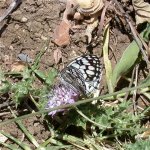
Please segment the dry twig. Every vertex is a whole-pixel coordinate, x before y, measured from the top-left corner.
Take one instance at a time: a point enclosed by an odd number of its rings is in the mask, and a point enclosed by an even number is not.
[[[129,84],[129,88],[131,88],[134,80],[135,72],[135,66],[132,72],[131,80]],[[127,92],[124,98],[124,100],[127,100],[130,93],[131,92]]]
[[[1,17],[0,15],[0,22],[2,22],[14,9],[20,4],[22,0],[13,0],[11,4],[10,4],[8,8],[4,13],[4,15],[3,13]]]
[[[148,47],[146,43],[145,44],[144,39],[143,41],[135,28],[132,24],[131,22],[131,18],[128,14],[128,12],[127,14],[117,0],[112,0],[115,6],[116,4],[117,7],[120,11],[119,15],[120,13],[120,15],[125,17],[126,21],[129,25],[133,36],[142,53],[145,60],[147,64],[149,70],[150,66],[149,64],[150,64],[147,56],[142,46],[144,46],[147,51]]]
[[[133,96],[132,100],[133,104],[133,106],[134,114],[137,115],[137,107],[136,102],[137,94],[137,90],[135,90]],[[139,66],[138,64],[135,68],[135,86],[137,86],[138,80],[138,74]]]
[[[92,46],[96,46],[98,44],[100,35],[102,34],[102,30],[103,28],[104,22],[106,11],[112,2],[111,1],[109,2],[106,1],[104,5],[104,8],[103,8],[100,21],[97,33],[97,37],[96,38],[92,44]]]

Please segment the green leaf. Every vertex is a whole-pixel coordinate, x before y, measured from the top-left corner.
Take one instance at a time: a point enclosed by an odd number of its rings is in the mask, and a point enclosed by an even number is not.
[[[143,140],[137,141],[134,143],[125,145],[125,149],[128,150],[135,150],[133,149],[140,150],[149,150],[150,146],[150,139],[146,139],[148,140]]]
[[[26,67],[23,71],[22,74],[24,80],[31,79],[31,70],[30,69]]]
[[[2,70],[1,71],[1,66],[0,69],[0,82],[5,80],[4,74]]]
[[[110,124],[109,117],[103,114],[100,118],[99,116],[99,121],[97,118],[96,122],[101,125],[106,126],[106,127]]]
[[[150,38],[149,36],[150,32],[150,23],[148,24],[147,25],[147,29],[143,31],[143,36],[145,41],[148,42],[149,42]]]
[[[40,78],[45,81],[46,79],[46,75],[44,74],[45,73],[39,70],[34,70],[34,73]]]
[[[35,89],[30,92],[30,94],[31,92],[33,97],[38,97],[39,101],[38,100],[39,108],[40,109],[44,109],[49,99],[48,100],[47,96],[50,90],[51,89],[47,88],[47,86],[43,86],[39,89]]]
[[[139,53],[139,48],[135,41],[133,41],[126,49],[123,54],[121,58],[115,67],[113,71],[112,80],[112,81],[114,88],[116,83],[122,75],[128,72],[130,68],[134,65],[138,57]]]
[[[146,84],[148,87],[150,84],[150,74],[146,79],[141,82],[140,85]]]
[[[1,66],[0,69],[0,94],[4,94],[8,92],[10,90],[11,84],[7,81],[6,80],[4,76],[4,74],[2,70],[1,71]]]
[[[34,63],[32,67],[32,70],[34,70],[38,68],[39,68],[39,64],[42,56],[43,56],[49,45],[50,40],[47,40],[44,44],[42,49],[37,55],[34,61]]]
[[[11,88],[11,84],[7,81],[3,81],[2,83],[1,81],[0,88],[0,94],[4,94],[8,92],[9,92],[10,88]]]
[[[13,85],[12,87],[13,99],[16,103],[16,105],[20,104],[23,99],[24,98],[28,95],[29,89],[31,85],[31,83],[26,81],[21,81],[23,82],[19,82]]]
[[[34,69],[34,72],[38,77],[44,81],[46,81],[44,82],[50,86],[52,85],[55,78],[57,74],[57,72],[54,68],[50,70],[47,74],[41,71],[36,69],[35,71]]]
[[[47,75],[46,79],[45,83],[46,81],[46,85],[47,83],[50,87],[53,83],[55,78],[56,78],[57,74],[56,68],[55,70],[54,68],[50,70]]]
[[[120,60],[119,61],[116,65],[113,71],[112,78],[112,83],[115,88],[116,84],[122,75],[126,74],[136,62],[139,56],[140,49],[139,48],[136,42],[134,40],[126,49],[123,54]],[[141,33],[141,37],[147,40],[148,36],[150,33],[150,25]],[[145,34],[145,38],[144,36]]]
[[[17,144],[25,150],[31,150],[31,148],[24,142],[23,142],[20,140],[14,137],[9,134],[6,133],[2,131],[0,131],[1,135],[2,134]]]

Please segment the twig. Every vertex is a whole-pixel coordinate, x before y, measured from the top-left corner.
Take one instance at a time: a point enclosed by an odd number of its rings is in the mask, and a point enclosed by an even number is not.
[[[0,22],[2,22],[14,9],[20,4],[22,0],[13,0],[11,4],[10,4],[8,8],[4,13],[1,17],[0,15]]]
[[[105,4],[105,6],[102,12],[101,17],[100,24],[97,34],[98,38],[100,36],[103,28],[104,20],[106,11],[109,6],[112,2],[111,1],[109,2],[106,1]]]
[[[9,112],[6,112],[0,113],[0,117],[2,117],[2,116],[10,114],[10,110]]]
[[[106,1],[105,4],[104,8],[103,8],[100,21],[99,25],[100,25],[97,32],[97,36],[93,43],[92,44],[93,47],[98,44],[100,35],[102,34],[103,24],[104,26],[104,20],[106,12],[107,9],[112,2],[110,1],[111,2]]]
[[[137,109],[136,102],[137,94],[137,90],[135,90],[133,96],[132,103],[133,101],[133,106],[134,114],[137,115]],[[137,86],[138,78],[138,73],[139,65],[137,65],[135,71],[136,69],[135,74],[135,86]]]
[[[143,39],[142,41],[141,38],[138,38],[137,33],[138,33],[129,20],[128,21],[130,22],[128,22],[130,26],[131,30],[136,42],[140,49],[142,53],[147,64],[148,67],[149,65],[149,61],[147,56],[142,46],[142,43],[143,45],[144,47],[146,45],[145,41],[144,44],[143,43]],[[145,48],[146,50],[148,46],[146,46]]]
[[[147,101],[143,95],[140,95],[140,97],[145,106],[148,107],[149,106],[149,102],[148,104]]]
[[[135,31],[138,37],[141,41],[143,45],[147,51],[148,55],[148,59],[150,55],[149,48],[149,47],[146,43],[142,38],[138,32],[137,31],[136,29]]]
[[[130,15],[129,17],[128,12],[127,14],[117,0],[111,0],[113,1],[116,6],[117,4],[118,9],[119,8],[121,15],[125,17],[126,21],[129,25],[134,38],[142,53],[147,64],[148,68],[150,68],[149,61],[147,56],[142,46],[142,45],[145,47],[146,51],[148,47],[144,41],[143,43],[143,39],[142,41],[140,37],[139,39],[139,34],[137,35],[138,32],[136,30],[133,25],[132,26]]]
[[[7,101],[1,104],[0,105],[0,110],[5,109],[3,108],[7,107],[11,105],[15,105],[14,101],[9,101],[11,102]]]
[[[117,60],[115,55],[114,50],[112,47],[112,46],[109,45],[109,47],[112,53],[112,56],[110,56],[110,60],[114,57],[115,62],[117,65]]]
[[[136,107],[142,111],[144,111],[144,108],[143,108],[139,106]]]

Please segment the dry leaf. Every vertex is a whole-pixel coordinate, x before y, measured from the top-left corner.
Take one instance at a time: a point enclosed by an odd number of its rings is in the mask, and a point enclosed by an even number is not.
[[[139,139],[148,139],[150,136],[150,130],[145,131],[144,133],[140,134],[139,134],[134,138]]]
[[[16,61],[18,62],[14,62],[11,66],[11,71],[14,72],[22,72],[25,68],[26,67],[26,63],[21,61]]]
[[[144,22],[150,22],[150,4],[146,2],[143,1],[145,0],[132,0],[133,5],[135,10],[136,19],[136,23],[137,25]]]
[[[143,139],[144,140],[149,138],[150,136],[150,122],[149,121],[144,125],[145,131],[144,132],[135,136],[136,139],[138,140]]]
[[[63,19],[59,26],[57,26],[54,32],[54,38],[53,42],[59,46],[65,46],[69,44],[70,42],[69,29],[70,31],[71,26],[70,22],[69,24],[68,15],[69,15],[73,16],[75,12],[76,0],[68,0],[64,1],[66,2],[66,8],[63,15]]]
[[[54,32],[54,43],[55,43],[59,46],[64,46],[69,44],[70,42],[69,30],[71,26],[69,23],[69,22],[62,21],[59,26],[57,26]]]
[[[62,57],[62,53],[60,49],[56,49],[54,52],[54,59],[56,64],[58,64],[60,60]]]
[[[142,139],[146,139],[150,137],[150,130],[145,131],[142,135]]]

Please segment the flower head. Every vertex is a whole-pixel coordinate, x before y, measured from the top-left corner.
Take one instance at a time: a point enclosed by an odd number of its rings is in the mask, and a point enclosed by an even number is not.
[[[61,84],[57,84],[59,85],[54,86],[53,90],[49,93],[48,98],[49,100],[47,104],[46,109],[48,109],[63,105],[68,104],[73,104],[79,97],[79,93],[76,92],[70,88],[65,86],[66,85]],[[58,112],[62,112],[65,110],[63,109],[58,109],[60,110],[55,110],[49,113],[49,115],[55,116],[54,115]]]

